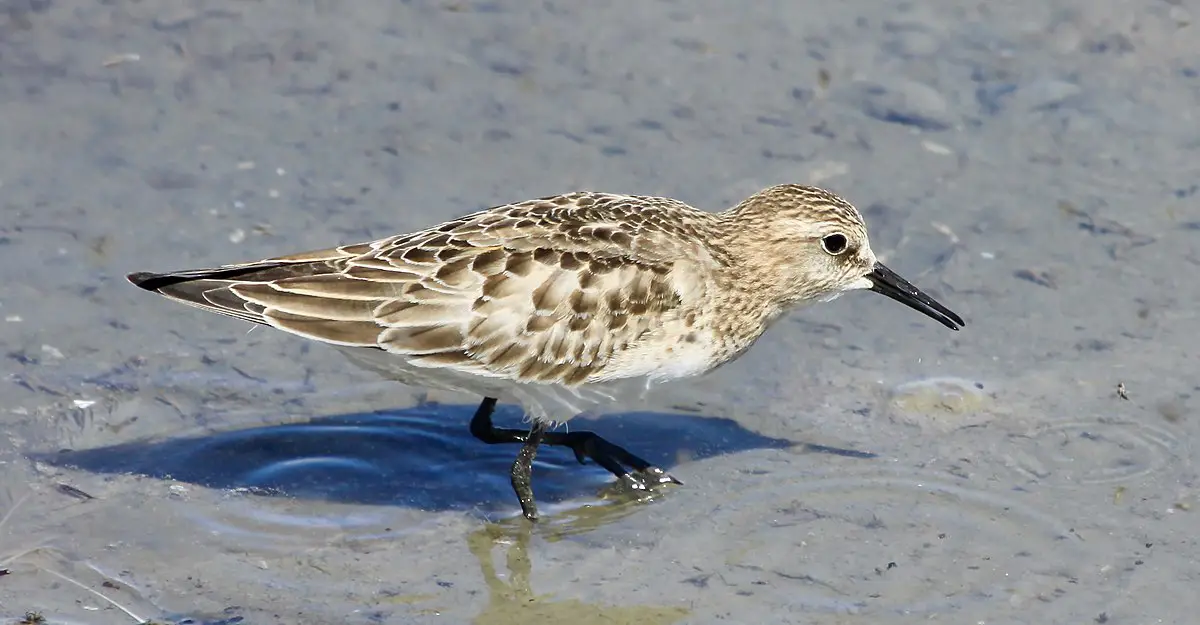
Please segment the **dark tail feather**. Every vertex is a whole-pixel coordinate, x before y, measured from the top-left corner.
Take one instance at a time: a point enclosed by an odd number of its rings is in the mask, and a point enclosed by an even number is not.
[[[378,347],[379,326],[371,319],[329,319],[277,309],[268,310],[267,306],[247,298],[266,291],[270,295],[273,289],[262,285],[276,280],[317,275],[330,275],[334,267],[327,261],[264,261],[253,264],[163,273],[135,272],[127,275],[127,279],[136,286],[190,306],[250,322],[274,327],[294,334],[339,345],[351,345],[361,347]],[[311,299],[307,296],[276,293],[276,297]]]
[[[259,264],[182,271],[166,273],[137,272],[128,274],[127,279],[137,287],[156,293],[179,302],[217,313],[256,323],[265,324],[262,306],[245,300],[234,293],[229,287],[239,281],[271,280],[291,273],[290,269],[294,269],[296,264],[282,263],[257,263]]]
[[[198,280],[236,280],[240,279],[257,280],[269,280],[278,277],[264,275],[286,266],[294,265],[294,263],[269,263],[209,269],[199,269],[165,273],[137,272],[128,274],[127,279],[136,286],[149,291],[160,292],[170,287]]]

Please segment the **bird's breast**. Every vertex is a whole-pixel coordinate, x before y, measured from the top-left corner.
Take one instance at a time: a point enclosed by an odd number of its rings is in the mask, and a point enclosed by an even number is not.
[[[587,382],[598,382],[634,378],[646,378],[648,382],[664,382],[669,380],[692,377],[705,373],[721,364],[726,351],[716,335],[708,328],[677,329],[668,325],[637,344],[621,352]]]

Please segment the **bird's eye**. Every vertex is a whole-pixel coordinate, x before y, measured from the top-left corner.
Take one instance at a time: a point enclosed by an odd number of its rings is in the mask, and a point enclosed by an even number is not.
[[[840,233],[837,233],[824,236],[821,240],[822,249],[831,255],[838,255],[842,253],[847,249],[848,241],[846,236]]]

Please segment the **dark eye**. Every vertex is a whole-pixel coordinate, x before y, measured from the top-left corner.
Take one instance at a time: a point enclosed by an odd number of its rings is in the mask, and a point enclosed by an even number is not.
[[[847,249],[848,241],[845,235],[838,233],[827,235],[821,239],[822,248],[831,255],[838,255],[842,253]]]

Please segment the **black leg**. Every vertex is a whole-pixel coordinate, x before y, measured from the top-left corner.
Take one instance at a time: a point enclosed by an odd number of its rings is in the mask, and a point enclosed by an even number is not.
[[[491,444],[513,443],[524,442],[526,433],[520,430],[495,428],[492,421],[492,415],[497,403],[497,398],[485,397],[478,408],[470,423],[470,431],[473,436],[484,443]]]
[[[659,468],[619,446],[590,431],[578,431],[574,432],[547,432],[542,443],[553,446],[562,446],[571,448],[581,465],[587,457],[609,471],[628,486],[636,490],[647,490],[650,486],[667,483],[682,484],[680,481]],[[628,472],[624,466],[632,467],[633,473]]]
[[[496,398],[484,398],[470,422],[470,431],[474,437],[487,444],[522,443],[522,448],[512,468],[512,482],[526,518],[536,519],[537,513],[531,487],[531,465],[539,444],[569,447],[582,465],[589,458],[607,470],[633,490],[646,490],[655,484],[682,483],[661,469],[590,431],[562,432],[546,432],[545,424],[535,423],[530,431],[506,428],[496,428],[491,420],[497,402]],[[626,467],[633,468],[632,474]]]
[[[538,513],[531,486],[532,463],[536,455],[538,446],[542,441],[545,432],[546,424],[536,421],[527,435],[523,444],[511,469],[511,483],[520,503],[524,516],[531,521],[537,521]]]
[[[531,521],[535,521],[538,515],[531,485],[532,462],[544,434],[545,424],[536,423],[528,432],[516,429],[496,428],[491,420],[497,402],[496,398],[484,397],[470,423],[470,432],[477,439],[488,444],[522,443],[522,447],[511,469],[510,475],[513,488],[518,498],[524,516]]]

